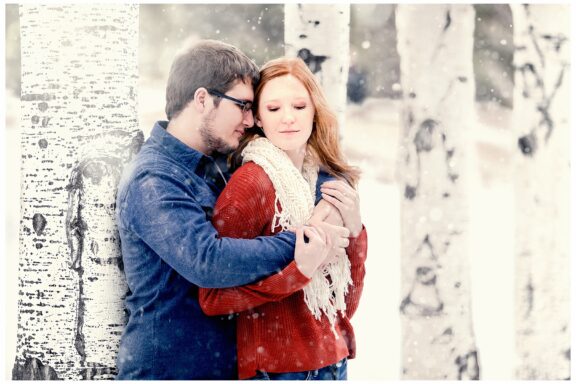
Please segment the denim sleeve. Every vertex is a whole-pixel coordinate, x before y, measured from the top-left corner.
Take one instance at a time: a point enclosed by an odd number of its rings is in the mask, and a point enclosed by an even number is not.
[[[321,185],[326,181],[335,180],[335,177],[322,170],[320,170],[318,174],[318,177],[316,185],[316,199],[315,204],[318,204],[321,199],[322,199],[322,195],[320,189]]]
[[[144,241],[160,258],[193,284],[206,288],[224,288],[249,284],[278,272],[288,265],[293,259],[295,243],[295,235],[287,231],[274,236],[249,239],[218,238],[218,234],[198,202],[190,196],[189,190],[184,182],[166,175],[155,175],[147,173],[132,183],[122,202],[120,218],[122,224]]]

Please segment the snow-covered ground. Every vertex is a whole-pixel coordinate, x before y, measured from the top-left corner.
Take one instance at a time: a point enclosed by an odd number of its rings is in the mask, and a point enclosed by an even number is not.
[[[349,379],[399,379],[401,370],[400,349],[401,330],[398,309],[401,298],[400,287],[400,197],[395,178],[396,157],[399,138],[399,102],[386,99],[368,99],[361,105],[349,105],[347,123],[342,133],[344,150],[351,162],[360,166],[363,172],[360,187],[362,217],[369,234],[369,246],[364,294],[359,309],[353,321],[357,337],[357,358],[349,363]],[[513,140],[507,128],[510,116],[509,111],[493,105],[485,106],[478,105],[479,123],[474,132],[470,133],[474,149],[471,160],[470,223],[472,299],[475,329],[482,379],[512,379],[514,364],[513,246],[514,230],[513,193],[510,175]],[[7,116],[5,139],[6,230],[5,287],[7,293],[5,370],[7,380],[11,375],[16,343],[16,331],[20,166],[18,100],[8,96],[6,107]],[[139,117],[142,130],[147,136],[154,121],[164,118],[163,84],[143,84],[139,91]]]

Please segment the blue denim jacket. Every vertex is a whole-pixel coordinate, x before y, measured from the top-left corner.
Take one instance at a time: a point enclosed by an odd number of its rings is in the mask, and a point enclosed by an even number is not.
[[[117,362],[119,379],[237,379],[236,345],[234,316],[207,317],[200,309],[198,299],[198,286],[220,288],[243,285],[259,280],[284,268],[293,258],[295,236],[291,233],[282,233],[272,237],[261,237],[252,240],[220,238],[210,222],[213,207],[222,186],[218,186],[211,168],[213,160],[179,141],[165,130],[167,122],[158,122],[139,153],[126,168],[120,181],[117,198],[117,221],[120,235],[124,270],[130,292],[126,298],[125,303],[129,318],[121,340]],[[319,179],[319,184],[327,178],[324,173]]]

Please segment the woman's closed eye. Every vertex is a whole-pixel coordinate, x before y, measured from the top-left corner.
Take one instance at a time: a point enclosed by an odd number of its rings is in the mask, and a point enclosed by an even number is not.
[[[298,110],[302,110],[306,108],[307,105],[306,104],[303,104],[299,105],[295,105],[294,108]]]

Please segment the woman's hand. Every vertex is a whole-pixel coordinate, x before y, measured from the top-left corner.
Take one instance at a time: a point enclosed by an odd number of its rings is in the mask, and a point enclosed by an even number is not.
[[[322,198],[314,208],[312,215],[308,222],[313,225],[317,224],[321,222],[325,222],[334,225],[340,226],[344,226],[344,224],[340,213],[337,208],[330,203],[323,199]]]
[[[311,278],[315,271],[322,265],[329,253],[332,246],[330,238],[321,228],[319,228],[308,226],[301,226],[296,228],[296,244],[294,258],[296,265],[302,274],[309,278]],[[308,238],[308,242],[305,242],[304,235]]]
[[[351,237],[357,237],[360,233],[362,229],[362,225],[360,212],[359,197],[358,192],[346,182],[342,180],[331,180],[322,184],[321,189],[323,199],[330,203],[337,208],[341,215],[345,227],[349,229]]]

